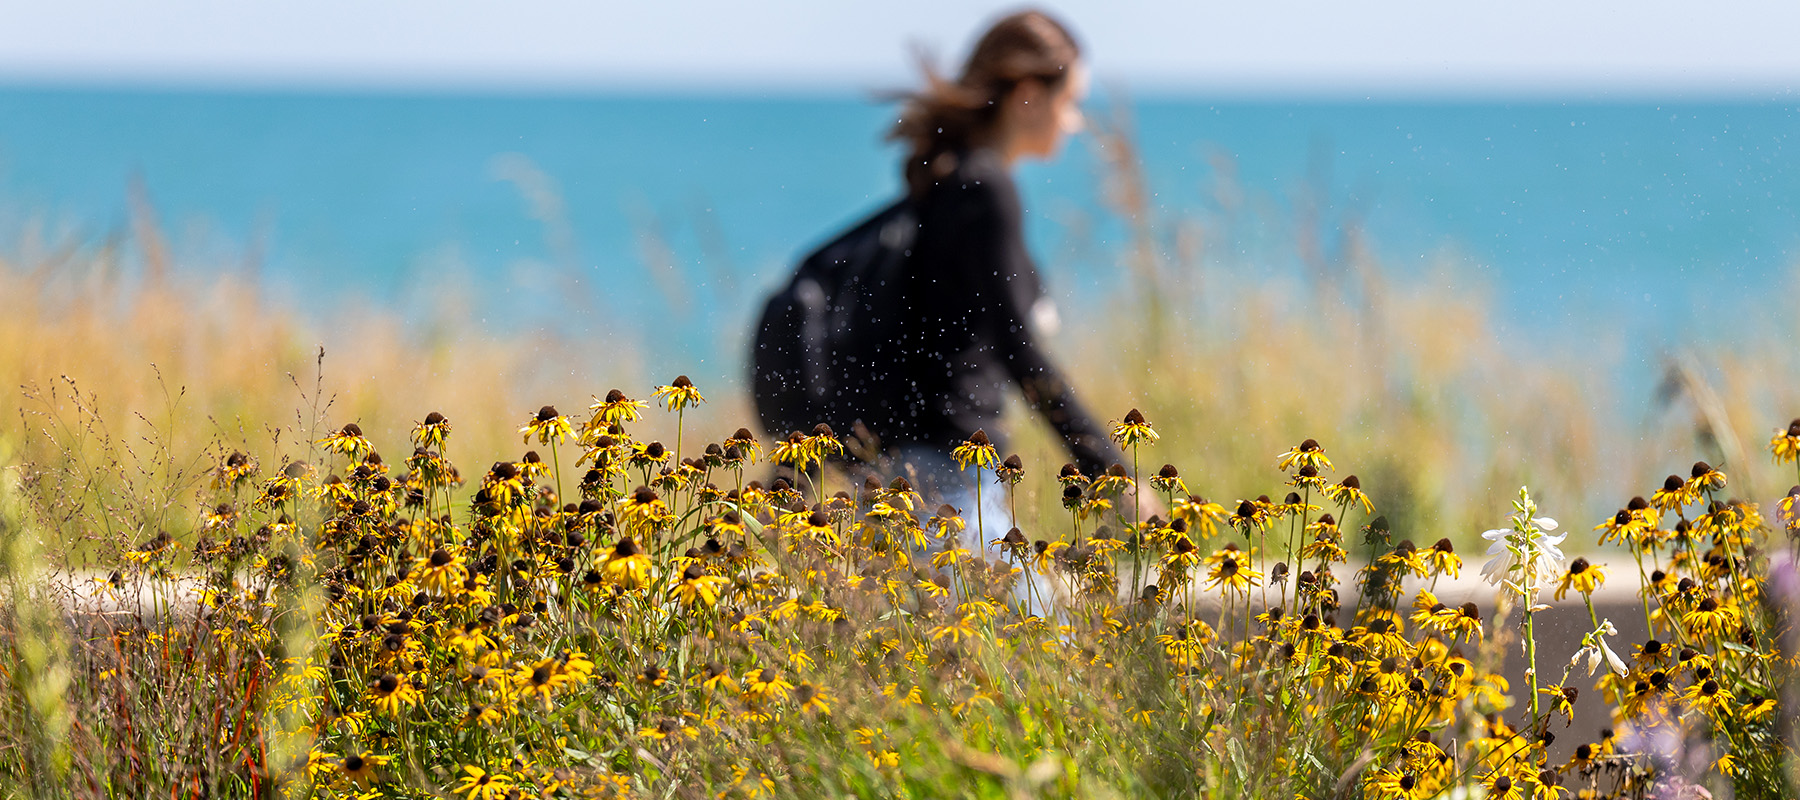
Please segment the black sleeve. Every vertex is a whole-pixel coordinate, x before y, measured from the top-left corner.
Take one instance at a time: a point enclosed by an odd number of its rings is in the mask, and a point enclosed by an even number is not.
[[[954,269],[968,281],[968,316],[983,347],[988,348],[1022,392],[1025,401],[1060,434],[1075,462],[1085,475],[1095,476],[1121,458],[1102,425],[1081,406],[1072,388],[1036,341],[1027,322],[1029,304],[1036,302],[1036,272],[1023,240],[1023,219],[1017,195],[1010,185],[990,183],[968,187],[967,215],[960,227]]]

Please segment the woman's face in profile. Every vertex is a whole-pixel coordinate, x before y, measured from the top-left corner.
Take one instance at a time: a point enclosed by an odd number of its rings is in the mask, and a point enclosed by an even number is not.
[[[1088,91],[1088,76],[1084,63],[1077,61],[1070,66],[1070,75],[1053,90],[1040,81],[1022,84],[1015,90],[1012,123],[1016,126],[1012,136],[1015,155],[1046,159],[1054,157],[1058,153],[1064,137],[1082,131],[1085,123],[1080,106]]]

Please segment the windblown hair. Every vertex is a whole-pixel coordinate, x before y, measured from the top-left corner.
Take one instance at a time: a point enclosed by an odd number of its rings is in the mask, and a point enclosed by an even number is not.
[[[1042,12],[1027,9],[997,20],[976,44],[957,81],[944,79],[926,59],[920,58],[927,86],[921,91],[899,95],[904,104],[899,119],[887,138],[906,142],[911,147],[903,171],[912,197],[917,197],[957,167],[955,152],[990,135],[999,117],[1000,103],[1017,85],[1030,80],[1042,81],[1053,93],[1067,78],[1081,50],[1065,26]]]

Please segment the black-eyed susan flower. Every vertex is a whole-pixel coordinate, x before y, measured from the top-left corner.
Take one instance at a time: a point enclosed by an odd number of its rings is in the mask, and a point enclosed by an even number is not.
[[[720,576],[707,574],[704,568],[698,563],[689,563],[670,589],[670,595],[685,606],[711,608],[717,603],[722,589],[729,583],[728,579]]]
[[[1274,521],[1272,512],[1273,504],[1265,495],[1253,500],[1240,500],[1234,513],[1228,517],[1227,523],[1247,538],[1253,537],[1256,533],[1267,531]]]
[[[1439,627],[1454,641],[1466,639],[1477,640],[1482,637],[1482,617],[1478,606],[1473,602],[1466,602],[1460,606],[1439,615]]]
[[[998,464],[998,455],[984,430],[978,429],[965,441],[953,448],[952,455],[958,463],[960,469],[966,470],[971,465],[984,469],[991,469]]]
[[[742,691],[749,700],[759,703],[784,701],[795,687],[777,671],[771,668],[759,668],[745,673],[741,681]]]
[[[1317,472],[1333,470],[1333,465],[1326,456],[1324,448],[1314,439],[1308,438],[1290,450],[1278,455],[1277,469],[1284,471],[1310,465]]]
[[[812,451],[808,446],[807,437],[799,431],[793,431],[773,447],[769,460],[778,465],[791,467],[797,471],[804,472],[813,459]]]
[[[1376,564],[1397,572],[1410,573],[1421,578],[1429,575],[1429,566],[1424,556],[1409,539],[1403,539],[1388,552],[1377,558]]]
[[[567,417],[560,414],[554,406],[547,405],[540,408],[519,431],[523,436],[523,441],[528,444],[535,435],[540,444],[547,445],[566,440],[574,435],[573,427]]]
[[[1481,777],[1480,781],[1484,786],[1486,800],[1523,800],[1523,788],[1514,776],[1514,770],[1504,767],[1492,771]]]
[[[551,473],[551,465],[547,464],[535,450],[526,452],[515,465],[522,480],[529,482],[538,481]]]
[[[810,682],[802,682],[794,687],[793,697],[797,706],[802,712],[812,714],[829,714],[831,709],[829,704],[831,700],[826,690]]]
[[[669,411],[682,411],[702,404],[705,400],[687,375],[678,375],[670,384],[657,387],[652,398],[661,401]]]
[[[1698,501],[1698,496],[1690,490],[1687,482],[1677,475],[1670,475],[1665,479],[1664,486],[1653,493],[1649,501],[1650,506],[1661,512],[1677,511]]]
[[[760,454],[760,448],[758,440],[748,428],[739,428],[732,436],[725,439],[723,443],[726,449],[726,460],[728,465],[735,465],[744,463],[755,464]],[[734,448],[737,452],[737,457],[733,458],[731,452]]]
[[[651,560],[634,539],[626,537],[618,540],[601,566],[601,571],[606,581],[616,586],[627,589],[636,589],[647,585],[650,579]]]
[[[1733,600],[1720,601],[1717,597],[1708,596],[1703,599],[1690,610],[1682,615],[1682,623],[1691,636],[1717,638],[1735,634],[1741,622],[1741,614]]]
[[[1433,576],[1447,575],[1453,579],[1459,577],[1462,561],[1455,551],[1453,543],[1447,538],[1440,538],[1433,546],[1423,553]]]
[[[1557,600],[1562,600],[1571,588],[1583,595],[1590,595],[1605,584],[1605,575],[1602,566],[1592,564],[1583,557],[1578,557],[1569,564],[1553,596]]]
[[[1644,516],[1625,509],[1621,509],[1594,528],[1601,533],[1599,541],[1602,545],[1617,542],[1636,548],[1645,532],[1653,527]]]
[[[1690,496],[1696,497],[1702,493],[1716,491],[1725,487],[1727,483],[1727,475],[1704,461],[1697,461],[1692,466],[1686,488]]]
[[[411,579],[426,590],[441,595],[454,594],[468,576],[466,563],[459,553],[460,548],[452,546],[436,548],[424,558],[418,560],[414,565]]]
[[[463,765],[463,774],[458,785],[454,788],[453,793],[461,796],[466,800],[497,800],[504,797],[513,787],[514,781],[503,773],[492,773],[473,765]]]
[[[1227,548],[1206,559],[1209,565],[1208,576],[1205,586],[1210,589],[1216,587],[1228,592],[1246,592],[1259,584],[1264,574],[1252,568],[1250,555],[1232,548]]]
[[[363,434],[362,429],[356,423],[349,423],[338,430],[316,441],[318,445],[329,452],[340,453],[357,460],[363,454],[373,450],[373,445]]]
[[[664,717],[653,726],[640,729],[639,735],[647,739],[658,741],[673,741],[690,740],[696,738],[700,732],[698,728],[691,724],[684,718]]]
[[[810,435],[806,436],[803,443],[813,463],[820,463],[829,458],[842,455],[844,451],[844,445],[829,425],[822,423],[815,425]]]
[[[1690,707],[1698,709],[1712,717],[1731,716],[1735,703],[1732,693],[1716,679],[1711,677],[1697,681],[1686,690],[1682,697]]]
[[[728,668],[723,663],[712,661],[706,664],[696,677],[702,687],[709,691],[736,691],[736,682]]]
[[[419,704],[422,699],[422,693],[412,685],[408,677],[389,673],[381,676],[370,684],[368,695],[375,707],[389,716],[399,716],[403,711]]]
[[[1777,429],[1770,443],[1769,448],[1776,463],[1800,463],[1800,418],[1796,418],[1786,429]]]
[[[240,451],[232,451],[216,469],[214,483],[215,488],[229,488],[235,490],[254,477],[258,469],[257,461],[251,456]]]
[[[1160,437],[1138,409],[1132,408],[1122,420],[1111,427],[1111,439],[1124,447],[1134,447],[1140,444],[1154,444]]]
[[[994,468],[996,479],[996,483],[1009,486],[1015,486],[1023,479],[1025,471],[1020,456],[1016,454],[1012,454],[1003,459],[1000,465]]]
[[[1090,483],[1090,479],[1082,473],[1074,463],[1065,463],[1059,471],[1057,479],[1063,486],[1073,488],[1084,488]]]
[[[1325,490],[1328,500],[1347,509],[1354,505],[1360,505],[1363,509],[1365,514],[1373,514],[1373,504],[1367,494],[1363,492],[1359,478],[1355,475],[1349,475],[1336,484],[1328,485]]]
[[[416,423],[411,433],[411,439],[417,447],[431,450],[442,451],[451,433],[451,425],[442,413],[434,411],[427,414],[423,421]]]
[[[1386,769],[1373,769],[1364,776],[1364,797],[1382,800],[1413,800],[1417,787],[1417,777],[1410,772]]]
[[[642,410],[647,407],[646,403],[630,399],[620,390],[615,388],[609,391],[603,399],[597,397],[589,407],[594,414],[586,429],[596,435],[604,433],[613,427],[640,420]]]
[[[1181,478],[1178,470],[1173,464],[1165,464],[1150,481],[1152,488],[1169,495],[1178,494],[1186,495],[1188,490]]]
[[[1747,723],[1766,719],[1773,714],[1779,704],[1775,698],[1767,696],[1746,698],[1742,704],[1737,708],[1738,715]]]
[[[498,705],[471,703],[466,710],[462,719],[462,724],[469,726],[486,727],[490,728],[502,722],[505,718],[505,712]]]
[[[347,755],[338,761],[338,766],[341,774],[359,787],[367,788],[374,779],[376,769],[387,764],[392,757],[364,753]]]

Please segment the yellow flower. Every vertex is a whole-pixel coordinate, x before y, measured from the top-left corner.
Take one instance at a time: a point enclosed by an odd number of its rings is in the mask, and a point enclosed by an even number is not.
[[[1333,466],[1325,454],[1324,448],[1314,439],[1308,438],[1290,450],[1278,455],[1277,469],[1284,471],[1303,466],[1310,466],[1320,472],[1332,470]]]
[[[417,705],[422,699],[422,694],[417,688],[413,687],[407,678],[389,673],[382,676],[370,685],[369,695],[375,706],[389,716],[399,716],[403,710]]]
[[[1462,564],[1460,557],[1455,553],[1453,543],[1447,538],[1442,538],[1425,553],[1425,557],[1429,564],[1434,575],[1447,575],[1453,579],[1459,577]]]
[[[1562,600],[1571,588],[1583,595],[1590,595],[1605,583],[1605,573],[1599,565],[1592,565],[1584,558],[1578,557],[1570,564],[1554,594],[1556,600]]]
[[[807,713],[824,714],[830,714],[829,697],[823,689],[809,682],[804,682],[795,687],[794,696],[800,710]]]
[[[1331,502],[1347,507],[1359,504],[1363,507],[1365,514],[1373,513],[1372,503],[1366,494],[1362,491],[1359,478],[1351,474],[1338,483],[1328,486],[1325,491],[1328,498]]]
[[[417,423],[411,434],[412,440],[418,448],[441,451],[451,432],[451,425],[442,413],[434,411],[428,414],[423,422]]]
[[[463,724],[490,727],[499,724],[504,718],[505,714],[501,709],[495,706],[475,703],[470,705],[463,719]]]
[[[215,488],[236,488],[255,474],[258,469],[257,461],[252,457],[240,451],[233,451],[216,470],[214,484]]]
[[[1700,493],[1707,491],[1714,491],[1724,488],[1727,483],[1727,476],[1704,461],[1698,461],[1692,466],[1690,478],[1687,482],[1686,487],[1691,496],[1697,497]]]
[[[1204,539],[1217,535],[1217,523],[1224,518],[1224,508],[1218,504],[1196,495],[1189,495],[1176,501],[1170,512],[1171,517],[1185,522],[1191,530],[1196,530]]]
[[[998,462],[998,455],[984,430],[978,429],[967,440],[953,448],[952,455],[958,463],[960,468],[965,470],[972,464],[982,469],[993,468]]]
[[[635,589],[647,585],[650,578],[651,560],[633,539],[628,537],[619,539],[601,567],[601,572],[608,582],[626,589]]]
[[[806,465],[811,464],[812,456],[807,444],[805,435],[797,431],[793,431],[784,439],[776,444],[769,459],[778,465],[790,466],[804,472]]]
[[[668,385],[658,387],[655,391],[653,397],[662,401],[670,412],[697,406],[705,401],[687,375],[679,375]]]
[[[329,452],[341,453],[356,459],[373,450],[373,444],[363,436],[363,432],[357,424],[351,422],[339,430],[315,442]]]
[[[504,795],[512,786],[512,780],[503,774],[491,773],[472,765],[465,765],[462,770],[466,773],[461,779],[461,784],[454,788],[454,793],[462,795],[468,800],[494,800]]]
[[[1704,599],[1691,610],[1682,616],[1682,623],[1694,637],[1709,636],[1720,638],[1735,636],[1741,616],[1736,604],[1729,601],[1721,603],[1718,599],[1709,596]]]
[[[454,593],[459,590],[468,576],[466,563],[459,553],[452,552],[455,546],[435,548],[431,554],[415,563],[410,579],[426,590],[441,596]]]
[[[811,435],[805,438],[805,444],[814,462],[822,462],[825,458],[836,455],[840,455],[845,451],[842,442],[838,440],[833,430],[827,424],[821,423],[814,427]]]
[[[1796,418],[1785,430],[1777,429],[1774,436],[1770,442],[1770,449],[1776,463],[1793,463],[1800,462],[1800,418]]]
[[[1417,778],[1412,773],[1383,769],[1371,770],[1365,779],[1364,786],[1364,797],[1380,800],[1402,800],[1414,797],[1414,790],[1417,785]]]
[[[550,444],[556,441],[562,441],[574,436],[573,428],[567,417],[560,415],[553,406],[545,405],[518,431],[524,435],[522,440],[528,444],[532,437],[536,436],[541,444]]]
[[[1138,409],[1134,408],[1127,413],[1122,421],[1113,425],[1111,429],[1111,439],[1122,446],[1129,447],[1139,444],[1153,444],[1160,438]]]
[[[1731,692],[1719,683],[1717,679],[1709,677],[1690,686],[1684,694],[1684,698],[1692,707],[1700,709],[1707,714],[1715,718],[1732,716],[1735,700]]]
[[[641,419],[641,411],[648,404],[629,399],[619,389],[611,389],[604,399],[597,398],[589,408],[596,413],[586,429],[596,434],[603,433],[611,427]]]
[[[1665,479],[1664,486],[1652,494],[1649,502],[1652,507],[1661,512],[1677,511],[1698,501],[1698,495],[1690,490],[1689,484],[1677,475],[1670,475]]]
[[[516,687],[522,697],[540,701],[548,710],[551,694],[571,679],[560,668],[558,660],[554,658],[547,658],[536,663],[530,670],[520,669],[513,676]]]
[[[733,466],[733,451],[735,450],[737,462],[755,464],[760,454],[760,447],[758,441],[752,432],[746,428],[740,428],[730,437],[724,440],[725,458],[728,466]]]
[[[375,768],[386,765],[392,758],[388,756],[379,756],[367,754],[350,754],[339,761],[339,768],[344,776],[360,787],[367,788],[374,775]]]
[[[1247,592],[1251,588],[1260,584],[1263,574],[1250,567],[1251,560],[1250,555],[1230,547],[1205,560],[1211,565],[1205,587],[1220,587],[1227,591]]]
[[[746,672],[741,681],[744,693],[753,701],[784,701],[794,686],[783,678],[775,669],[763,668]]]
[[[699,563],[689,563],[669,592],[684,605],[690,607],[700,605],[711,609],[718,601],[721,589],[729,583],[729,579],[719,576],[706,574],[704,569]]]

